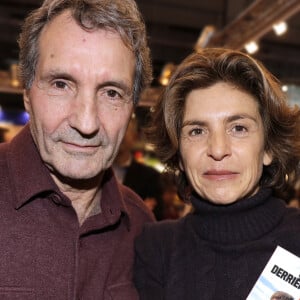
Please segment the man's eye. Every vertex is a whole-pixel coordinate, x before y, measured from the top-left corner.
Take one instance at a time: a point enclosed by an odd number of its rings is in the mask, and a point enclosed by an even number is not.
[[[67,85],[66,84],[64,81],[55,81],[54,83],[54,87],[58,89],[65,89]]]
[[[239,125],[237,125],[233,127],[233,131],[238,132],[246,132],[247,130],[245,126]]]
[[[119,93],[117,91],[113,90],[108,90],[107,93],[108,97],[113,98],[121,97]]]

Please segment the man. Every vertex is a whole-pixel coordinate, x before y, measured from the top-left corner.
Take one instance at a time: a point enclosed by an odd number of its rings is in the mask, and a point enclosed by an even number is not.
[[[270,300],[294,300],[294,298],[290,295],[286,293],[281,291],[278,291],[276,292],[272,295]]]
[[[152,217],[140,199],[128,189],[118,184],[110,167],[117,153],[129,120],[142,88],[151,80],[151,69],[144,25],[134,2],[130,0],[46,0],[42,6],[31,14],[25,21],[20,38],[20,68],[25,89],[24,104],[30,115],[29,125],[10,143],[2,144],[0,149],[1,225],[0,276],[1,280],[0,299],[112,299],[133,300],[139,298],[132,283],[133,241],[145,222],[152,221]]]

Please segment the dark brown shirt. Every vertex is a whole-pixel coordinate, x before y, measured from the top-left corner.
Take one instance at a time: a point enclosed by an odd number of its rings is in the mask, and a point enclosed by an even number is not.
[[[10,144],[0,144],[0,289],[0,299],[82,299],[86,300],[103,299],[133,300],[138,299],[137,294],[132,282],[133,244],[135,238],[140,232],[143,224],[154,219],[144,206],[142,201],[130,190],[118,184],[111,170],[106,171],[102,185],[101,213],[90,217],[79,227],[77,216],[69,199],[61,193],[50,176],[49,171],[43,163],[31,137],[28,125]]]

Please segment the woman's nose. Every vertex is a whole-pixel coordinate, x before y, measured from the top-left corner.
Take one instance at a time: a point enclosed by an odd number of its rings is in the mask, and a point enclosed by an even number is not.
[[[227,132],[221,132],[217,133],[211,133],[208,139],[208,141],[207,154],[215,160],[219,161],[226,157],[231,155],[230,138],[226,133]]]

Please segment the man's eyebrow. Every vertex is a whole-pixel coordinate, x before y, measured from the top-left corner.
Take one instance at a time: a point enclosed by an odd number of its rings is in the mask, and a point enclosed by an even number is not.
[[[75,77],[70,74],[66,72],[59,70],[55,70],[55,69],[49,71],[41,76],[41,80],[43,81],[47,81],[56,78],[61,78],[63,79],[72,81],[76,83],[77,81]],[[133,93],[131,88],[125,83],[126,82],[121,80],[119,81],[109,80],[99,84],[97,87],[99,89],[106,87],[111,86],[118,88],[124,91],[127,96],[132,96]]]
[[[47,72],[44,74],[42,74],[41,79],[44,81],[50,80],[56,78],[60,78],[76,82],[76,80],[73,76],[66,72],[58,70],[52,70],[48,72]]]
[[[132,89],[123,81],[106,81],[98,85],[98,89],[99,89],[111,86],[118,88],[124,91],[127,96],[132,96]]]

